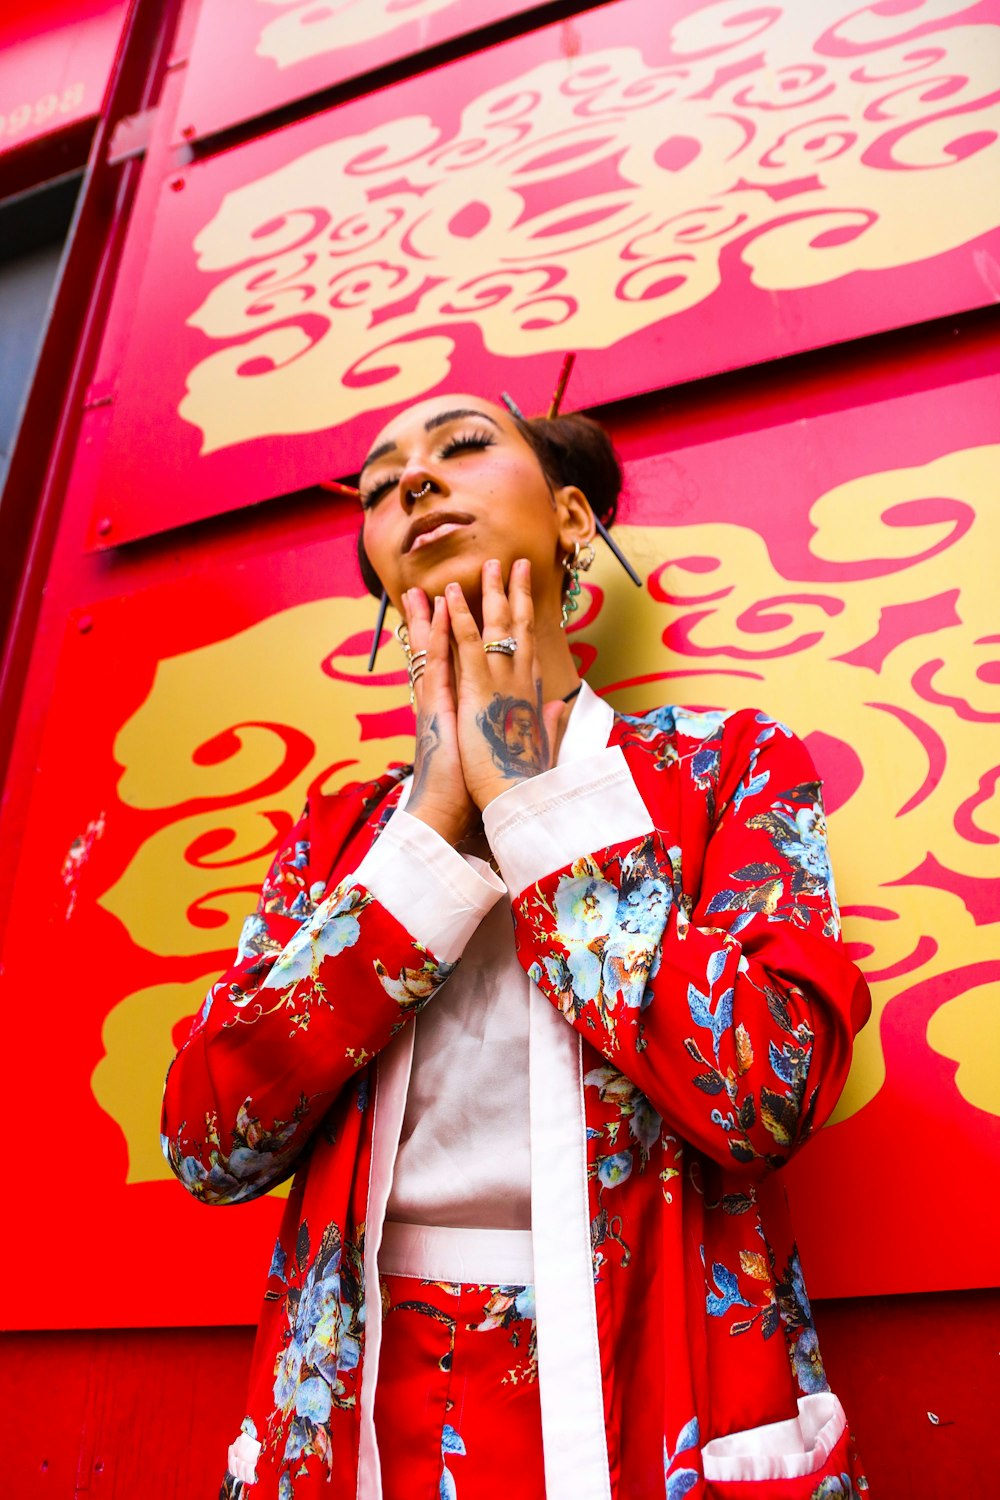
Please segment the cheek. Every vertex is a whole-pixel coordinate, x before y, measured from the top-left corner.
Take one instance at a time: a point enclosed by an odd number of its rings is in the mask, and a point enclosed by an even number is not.
[[[507,476],[503,492],[508,497],[503,505],[505,525],[537,556],[546,555],[554,543],[558,531],[555,510],[550,492],[536,467],[520,466]]]
[[[366,518],[362,528],[362,538],[366,554],[373,568],[384,578],[383,570],[391,556],[387,543],[384,526],[380,526],[377,518],[374,514]]]

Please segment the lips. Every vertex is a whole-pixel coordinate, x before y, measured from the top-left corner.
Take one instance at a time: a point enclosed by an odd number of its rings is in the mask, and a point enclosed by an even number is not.
[[[404,538],[403,551],[405,555],[420,546],[426,546],[457,529],[470,525],[475,518],[467,513],[438,510],[419,517],[412,522]]]

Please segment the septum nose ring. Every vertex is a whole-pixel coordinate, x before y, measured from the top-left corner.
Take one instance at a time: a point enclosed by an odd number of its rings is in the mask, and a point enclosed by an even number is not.
[[[417,491],[411,488],[408,493],[412,501],[421,498],[423,498],[432,488],[430,481],[425,479],[421,487]]]

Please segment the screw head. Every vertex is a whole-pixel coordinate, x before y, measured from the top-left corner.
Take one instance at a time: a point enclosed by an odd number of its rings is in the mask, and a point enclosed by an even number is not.
[[[97,524],[97,531],[99,535],[104,536],[108,535],[112,529],[112,521],[106,517],[102,517]]]
[[[79,616],[77,623],[79,633],[84,634],[89,633],[93,627],[93,617],[87,614]]]

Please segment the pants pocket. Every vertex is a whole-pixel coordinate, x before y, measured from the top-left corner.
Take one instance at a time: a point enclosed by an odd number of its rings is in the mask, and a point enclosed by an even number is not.
[[[770,1500],[858,1500],[859,1493],[845,1414],[838,1398],[828,1391],[799,1398],[797,1417],[726,1435],[711,1441],[701,1449],[707,1496],[714,1500],[737,1500],[748,1495],[748,1485],[761,1485],[758,1493]]]

